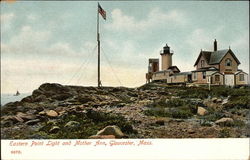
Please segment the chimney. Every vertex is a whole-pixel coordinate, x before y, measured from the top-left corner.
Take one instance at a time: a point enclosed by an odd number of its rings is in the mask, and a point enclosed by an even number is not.
[[[214,51],[217,51],[217,42],[215,38],[214,45]]]

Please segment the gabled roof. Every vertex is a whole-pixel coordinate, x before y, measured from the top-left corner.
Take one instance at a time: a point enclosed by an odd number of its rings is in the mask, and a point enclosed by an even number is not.
[[[177,66],[171,66],[167,69],[170,70],[174,71],[175,68],[177,72],[181,72],[180,71]]]
[[[203,56],[208,64],[209,64],[210,58],[212,52],[208,51],[201,51],[194,65],[194,66],[198,64],[199,60],[201,57],[202,56]]]
[[[221,61],[226,55],[226,54],[230,52],[233,57],[237,63],[238,64],[240,64],[239,60],[237,58],[233,52],[232,53],[231,49],[225,49],[223,50],[218,50],[213,52],[207,51],[201,51],[194,65],[194,66],[198,64],[200,57],[203,56],[206,61],[209,65],[215,64],[219,64]]]
[[[244,73],[241,69],[241,71],[238,71],[234,74],[236,75],[240,73],[243,73],[248,75],[245,71]]]

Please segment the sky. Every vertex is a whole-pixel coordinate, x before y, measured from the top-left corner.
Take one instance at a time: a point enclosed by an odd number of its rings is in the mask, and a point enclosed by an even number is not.
[[[239,67],[249,74],[249,2],[244,1],[133,1],[101,1],[100,4],[107,14],[107,20],[100,18],[101,60],[101,80],[103,86],[116,86],[137,87],[142,85],[146,82],[145,77],[149,58],[160,58],[159,52],[167,43],[174,52],[173,62],[182,72],[195,70],[193,66],[201,50],[213,50],[213,43],[216,38],[218,45],[218,49],[226,49],[230,47],[241,63]],[[18,90],[24,93],[31,92],[44,83],[59,83],[65,85],[97,86],[97,43],[96,39],[97,9],[97,1],[28,1],[17,1],[15,2],[1,2],[1,93],[14,93]]]

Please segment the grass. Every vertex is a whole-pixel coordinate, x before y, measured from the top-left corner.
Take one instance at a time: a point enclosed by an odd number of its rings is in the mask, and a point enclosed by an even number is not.
[[[49,123],[47,122],[38,132],[34,133],[52,139],[76,139],[80,138],[82,139],[87,138],[92,135],[94,135],[100,130],[109,125],[116,125],[121,129],[123,133],[128,134],[136,134],[136,132],[133,128],[130,122],[126,121],[125,118],[119,115],[114,115],[101,112],[97,112],[92,110],[90,110],[85,113],[77,112],[73,114],[69,114],[65,116],[61,119],[56,122],[58,123]],[[76,121],[80,123],[79,127],[71,128],[67,128],[66,129],[65,124],[70,121]],[[53,126],[57,126],[61,128],[60,129],[57,133],[52,134],[48,132]]]
[[[232,137],[231,134],[231,133],[230,129],[226,128],[222,128],[224,129],[220,130],[219,134],[219,138],[227,138]]]
[[[149,116],[162,117],[168,117],[184,119],[192,117],[192,115],[196,113],[197,108],[189,102],[184,100],[178,99],[172,99],[166,102],[164,99],[162,99],[148,106],[149,108],[148,110],[144,111],[144,114]]]

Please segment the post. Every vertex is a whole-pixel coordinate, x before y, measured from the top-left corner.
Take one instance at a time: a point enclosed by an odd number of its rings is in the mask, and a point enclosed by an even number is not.
[[[98,49],[98,78],[97,83],[99,89],[100,86],[100,41],[99,26],[99,9],[97,4],[97,35]]]
[[[211,76],[209,76],[209,92],[211,88]]]

